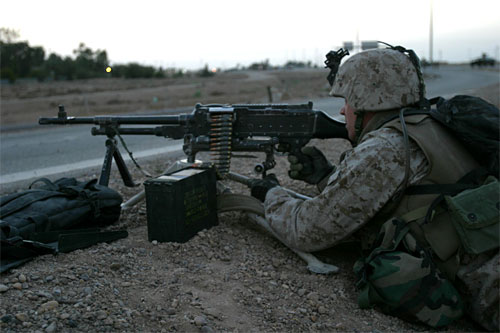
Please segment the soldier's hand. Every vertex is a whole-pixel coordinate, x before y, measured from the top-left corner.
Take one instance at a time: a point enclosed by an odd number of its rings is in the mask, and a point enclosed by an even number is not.
[[[290,169],[288,172],[290,178],[298,180],[302,180],[310,184],[316,185],[325,177],[331,173],[335,168],[326,158],[320,150],[313,146],[307,146],[301,148],[301,154],[292,154],[288,155],[288,160],[290,164]]]
[[[260,179],[256,179],[252,181],[251,188],[251,195],[256,198],[263,202],[265,201],[265,198],[268,191],[272,188],[280,185],[279,182],[274,174],[270,174],[265,177],[266,178]]]

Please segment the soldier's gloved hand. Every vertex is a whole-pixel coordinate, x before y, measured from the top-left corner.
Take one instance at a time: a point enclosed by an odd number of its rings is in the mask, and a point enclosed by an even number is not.
[[[314,185],[318,184],[321,180],[332,172],[335,168],[326,158],[320,150],[313,146],[305,146],[307,147],[302,147],[300,156],[291,154],[287,156],[290,163],[290,169],[288,172],[290,178],[298,180],[302,180],[310,184]]]
[[[252,182],[251,187],[251,195],[256,198],[263,202],[265,201],[265,198],[268,191],[272,188],[280,185],[278,181],[278,180],[274,174],[270,174],[265,177],[266,178],[260,179],[256,179]]]

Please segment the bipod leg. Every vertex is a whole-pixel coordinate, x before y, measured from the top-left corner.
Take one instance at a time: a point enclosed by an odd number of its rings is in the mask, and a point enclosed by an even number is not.
[[[115,149],[113,155],[114,158],[119,171],[125,186],[130,187],[135,187],[139,185],[140,184],[135,184],[129,171],[126,165],[120,152],[116,146],[116,142],[115,144]]]
[[[108,138],[105,143],[106,147],[106,151],[99,181],[99,185],[108,186],[109,182],[112,162],[114,158],[121,176],[126,187],[133,187],[137,186],[133,181],[129,171],[118,148],[114,139]]]
[[[108,186],[109,182],[112,161],[115,149],[116,150],[117,149],[116,144],[113,139],[107,139],[105,144],[106,148],[106,151],[103,163],[99,180],[99,184],[103,186]]]

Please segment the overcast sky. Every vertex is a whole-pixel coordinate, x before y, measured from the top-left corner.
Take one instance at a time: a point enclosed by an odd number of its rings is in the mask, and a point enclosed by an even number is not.
[[[434,59],[455,62],[469,61],[485,52],[498,59],[500,42],[500,0],[352,0],[338,1],[302,0],[265,0],[237,1],[216,0],[134,1],[15,0],[2,2],[0,14],[0,27],[19,30],[21,40],[26,40],[33,46],[43,46],[47,53],[53,52],[63,56],[71,55],[81,41],[94,50],[105,48],[111,63],[136,62],[166,67],[200,68],[206,64],[226,68],[269,59],[272,64],[283,64],[286,60],[313,61],[320,64],[329,50],[339,48],[344,41],[380,40],[414,49],[420,57],[429,59],[429,40],[431,1],[433,2]]]

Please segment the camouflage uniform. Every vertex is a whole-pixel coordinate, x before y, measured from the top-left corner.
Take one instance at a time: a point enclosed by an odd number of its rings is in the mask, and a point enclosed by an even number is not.
[[[336,245],[363,227],[369,227],[369,223],[398,192],[404,177],[405,153],[402,134],[393,128],[383,128],[367,134],[359,145],[345,153],[336,170],[328,179],[328,184],[318,196],[306,201],[294,198],[280,187],[272,188],[268,193],[264,204],[266,219],[274,232],[290,247],[304,251],[315,251],[325,249]],[[470,256],[462,264],[457,273],[456,282],[466,304],[467,313],[477,322],[489,330],[498,330],[498,314],[500,274],[498,270],[500,257],[498,253],[492,255]],[[429,170],[429,165],[423,152],[414,141],[410,141],[411,153],[410,184],[417,184],[425,177]]]
[[[268,191],[265,202],[266,218],[270,226],[289,246],[304,251],[316,251],[336,245],[370,221],[397,192],[400,187],[404,177],[405,161],[405,150],[401,133],[393,129],[384,128],[367,134],[365,140],[356,147],[344,153],[343,159],[338,166],[335,172],[329,177],[328,184],[324,189],[321,194],[310,200],[305,201],[293,198],[279,186]],[[416,183],[427,174],[428,166],[425,156],[415,143],[411,141],[411,167],[410,184]]]
[[[402,186],[405,175],[405,147],[402,133],[397,126],[377,128],[372,120],[362,132],[357,132],[358,145],[344,154],[335,172],[329,176],[326,186],[316,198],[305,201],[292,197],[280,187],[273,188],[268,192],[264,203],[266,218],[270,227],[288,246],[304,251],[315,251],[334,246],[363,227],[368,227],[370,222],[390,206],[395,216],[419,207],[422,202],[407,200],[406,195],[397,208],[392,204]],[[386,112],[413,104],[419,100],[419,79],[415,67],[399,51],[387,50],[377,50],[359,54],[349,59],[340,69],[330,95],[345,98],[351,106],[360,111]],[[456,282],[467,304],[469,315],[482,326],[491,330],[498,330],[499,280],[499,253],[495,252],[487,255],[473,256],[463,259],[456,275]],[[416,141],[410,140],[410,168],[408,185],[423,183],[454,183],[460,174],[441,178],[448,168],[465,155],[456,155],[445,149],[441,153],[451,158],[441,161],[439,149],[430,157],[427,150],[423,151],[418,138],[412,136]],[[433,129],[438,139],[442,133]],[[461,171],[469,171],[472,164],[470,164]],[[352,73],[360,73],[358,78]],[[349,84],[349,80],[357,84]],[[449,235],[439,235],[445,238]],[[443,170],[436,173],[436,169]]]

